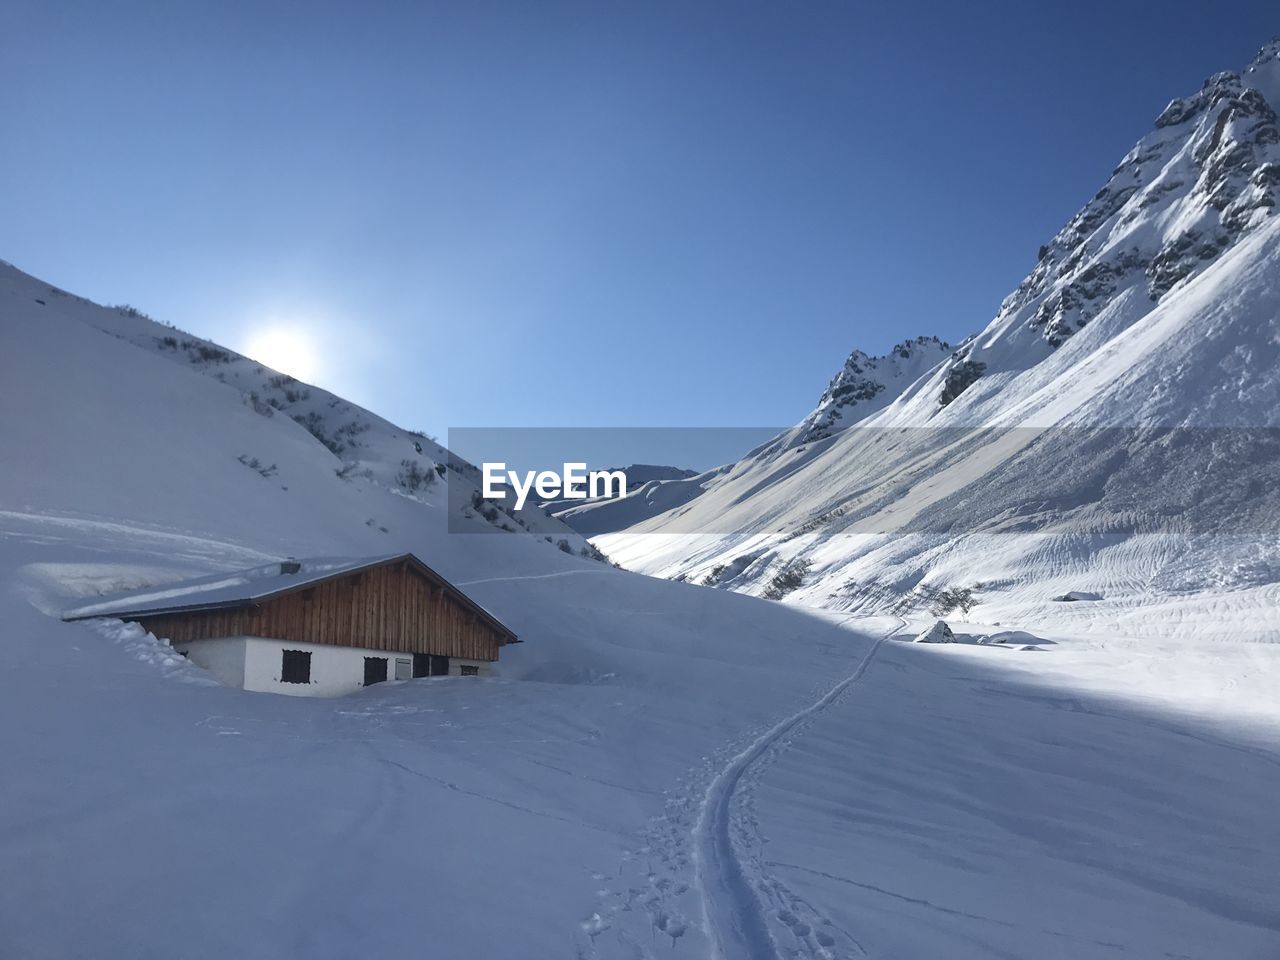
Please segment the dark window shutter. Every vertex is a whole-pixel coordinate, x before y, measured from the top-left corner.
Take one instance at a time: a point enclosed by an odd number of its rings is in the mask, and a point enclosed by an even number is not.
[[[310,684],[311,652],[295,650],[282,650],[281,682],[288,683]]]

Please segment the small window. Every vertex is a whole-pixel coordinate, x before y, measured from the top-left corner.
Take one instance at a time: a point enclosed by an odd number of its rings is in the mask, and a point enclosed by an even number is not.
[[[388,677],[388,658],[382,657],[364,657],[364,674],[363,681],[365,687],[373,684],[386,681]]]
[[[470,665],[464,664],[460,666],[460,676],[479,676],[479,667],[476,665]]]
[[[395,680],[407,680],[413,678],[413,664],[411,659],[397,658],[395,662]]]
[[[311,652],[296,650],[282,650],[281,681],[287,683],[309,684],[311,669]]]

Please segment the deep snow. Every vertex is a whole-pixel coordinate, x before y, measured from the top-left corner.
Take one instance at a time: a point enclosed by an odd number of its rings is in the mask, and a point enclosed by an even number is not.
[[[0,886],[0,931],[13,957],[158,956],[725,957],[1271,957],[1280,943],[1280,910],[1273,893],[1280,841],[1273,800],[1280,788],[1280,729],[1274,704],[1277,645],[1042,635],[1040,651],[902,643],[918,625],[854,619],[578,564],[541,572],[491,556],[453,558],[453,576],[525,635],[493,680],[390,683],[334,701],[281,698],[222,688],[139,630],[102,621],[64,625],[39,611],[65,588],[117,570],[162,572],[171,561],[155,535],[7,516],[3,520],[0,750],[9,771],[0,801],[0,844],[9,867]],[[239,562],[245,547],[202,542],[203,564]]]

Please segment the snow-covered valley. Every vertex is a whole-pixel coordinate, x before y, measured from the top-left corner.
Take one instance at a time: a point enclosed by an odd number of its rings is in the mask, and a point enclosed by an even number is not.
[[[1280,934],[1273,884],[1280,833],[1271,804],[1280,783],[1274,691],[1279,645],[1042,635],[1040,652],[881,640],[906,633],[894,619],[855,620],[570,561],[533,565],[525,555],[449,558],[459,581],[528,636],[494,680],[390,683],[349,698],[301,700],[224,689],[137,628],[58,623],[37,610],[53,584],[82,583],[104,571],[233,566],[255,548],[160,531],[9,513],[3,517],[5,612],[3,843],[9,881],[0,886],[0,926],[12,956],[418,956],[423,924],[434,924],[433,957],[630,956],[1270,957]]]

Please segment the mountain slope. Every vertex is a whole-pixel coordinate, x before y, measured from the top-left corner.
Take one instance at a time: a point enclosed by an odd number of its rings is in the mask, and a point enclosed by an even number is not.
[[[126,505],[136,493],[126,479],[134,465],[121,462],[120,452],[151,462],[171,513],[155,503],[153,516],[189,519],[200,512],[195,505],[226,497],[229,488],[251,490],[254,496],[234,496],[238,505],[250,501],[266,514],[298,517],[299,531],[315,525],[315,503],[333,499],[349,502],[374,534],[387,538],[390,515],[400,516],[397,537],[432,515],[453,512],[456,523],[477,522],[539,536],[543,543],[566,541],[573,551],[599,560],[599,554],[563,523],[532,511],[522,517],[474,506],[479,472],[425,435],[402,429],[369,411],[217,345],[156,322],[130,307],[104,308],[33,278],[0,260],[0,297],[8,336],[21,345],[22,364],[16,347],[7,358],[14,366],[4,371],[11,391],[29,400],[11,425],[23,441],[0,455],[15,460],[69,423],[81,426],[75,443],[44,451],[46,475],[24,471],[16,461],[8,464],[6,494],[32,505],[75,502],[77,486],[92,480],[96,493],[114,493]],[[204,456],[199,467],[172,463],[167,451],[183,449],[183,432],[195,429]],[[244,516],[246,529],[254,529],[258,517]],[[61,488],[48,487],[48,476],[60,477]],[[170,471],[179,471],[182,477],[160,481]],[[207,419],[204,430],[191,421]]]
[[[1278,466],[1273,428],[1280,425],[1280,239],[1274,209],[1280,193],[1280,43],[1272,42],[1242,74],[1218,74],[1193,96],[1172,102],[1090,202],[1041,250],[1037,265],[986,328],[862,417],[856,407],[833,437],[819,429],[829,397],[801,425],[680,492],[678,510],[664,504],[660,487],[649,496],[663,511],[595,540],[626,567],[764,594],[792,566],[803,575],[791,598],[841,608],[878,609],[925,602],[942,589],[984,585],[984,603],[1009,603],[1037,618],[1058,613],[1044,604],[1054,594],[1085,586],[1123,604],[1228,589],[1270,591],[1280,575],[1274,536],[1280,516],[1266,476]]]

